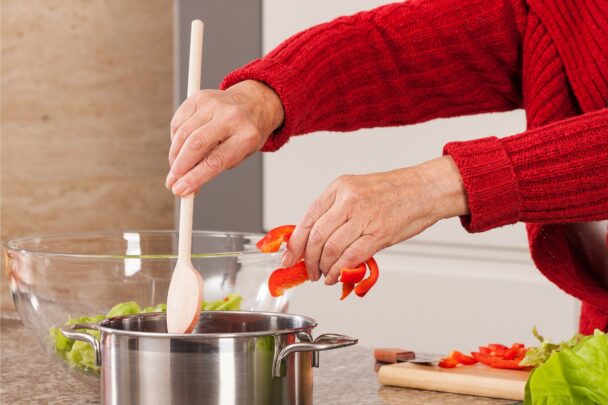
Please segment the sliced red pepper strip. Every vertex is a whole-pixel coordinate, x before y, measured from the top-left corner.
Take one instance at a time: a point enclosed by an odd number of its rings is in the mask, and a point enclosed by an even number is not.
[[[343,283],[342,288],[342,295],[340,298],[340,300],[344,300],[353,290],[355,288],[355,284],[351,283]]]
[[[263,238],[256,243],[256,247],[262,252],[266,253],[277,252],[280,248],[281,244],[288,241],[295,228],[295,225],[285,225],[273,229],[268,232]]]
[[[507,351],[504,355],[503,358],[506,360],[512,360],[518,358],[522,358],[525,356],[526,350],[524,345],[520,343],[514,343]]]
[[[283,295],[285,290],[301,284],[308,280],[308,275],[304,261],[300,261],[294,266],[286,268],[280,268],[272,272],[268,280],[268,285],[270,293],[273,297],[277,297]]]
[[[342,268],[340,276],[339,281],[345,283],[356,284],[363,280],[365,276],[366,271],[367,271],[365,263],[361,263],[358,267],[350,269],[348,268]]]
[[[531,367],[521,366],[519,364],[522,359],[507,360],[501,359],[494,362],[490,365],[490,367],[502,369],[525,370],[527,370]]]
[[[472,356],[466,355],[459,351],[453,351],[450,355],[449,357],[453,358],[455,360],[459,363],[465,365],[472,365],[477,363],[477,359],[476,361]]]
[[[490,344],[487,346],[490,350],[492,354],[500,356],[502,356],[510,349],[506,346],[501,344],[492,343],[494,344]]]
[[[379,276],[379,272],[377,264],[374,258],[372,257],[365,262],[368,267],[370,271],[370,275],[365,279],[360,282],[356,285],[354,290],[356,295],[360,297],[364,297],[368,291],[372,288],[377,281]]]
[[[471,354],[475,360],[481,363],[494,368],[524,370],[529,369],[529,367],[520,366],[519,363],[521,359],[506,360],[500,357],[493,356],[484,354],[477,352],[472,352]]]
[[[478,352],[471,352],[472,357],[477,361],[480,363],[490,366],[496,359],[490,355]]]
[[[450,357],[446,357],[446,358],[441,359],[438,364],[439,367],[444,368],[455,368],[458,364],[458,362],[454,359]]]

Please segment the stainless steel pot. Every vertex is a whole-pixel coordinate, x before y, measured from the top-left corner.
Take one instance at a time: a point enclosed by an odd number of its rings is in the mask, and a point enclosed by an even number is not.
[[[61,331],[66,337],[87,342],[94,348],[97,364],[101,366],[101,391],[103,404],[153,405],[186,404],[312,404],[313,373],[311,368],[319,365],[319,351],[334,349],[357,344],[357,339],[335,334],[322,335],[313,340],[311,333],[316,324],[312,318],[288,314],[236,311],[202,311],[199,323],[192,334],[167,334],[165,313],[152,313],[112,318],[95,324],[78,324],[66,326]],[[76,331],[84,329],[100,331],[100,339],[84,331]]]

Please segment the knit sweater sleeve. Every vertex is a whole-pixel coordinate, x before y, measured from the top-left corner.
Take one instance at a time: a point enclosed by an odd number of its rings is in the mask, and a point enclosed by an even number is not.
[[[531,223],[567,223],[608,219],[608,108],[589,113],[524,132],[520,134],[500,139],[493,137],[470,141],[449,143],[444,148],[444,153],[452,156],[460,170],[467,194],[470,215],[461,218],[463,224],[470,232],[479,232],[519,221]]]
[[[262,150],[277,150],[292,136],[321,130],[350,131],[358,128],[411,124],[436,118],[478,113],[510,110],[521,106],[521,45],[527,10],[523,0],[411,0],[388,5],[316,26],[300,33],[287,40],[263,58],[252,62],[228,75],[220,87],[224,89],[246,79],[262,81],[272,88],[281,99],[285,113],[283,125],[270,137]]]

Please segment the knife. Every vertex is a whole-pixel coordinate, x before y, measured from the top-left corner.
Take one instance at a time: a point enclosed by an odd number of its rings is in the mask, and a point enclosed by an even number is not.
[[[384,364],[392,364],[402,362],[407,362],[421,364],[436,365],[441,360],[442,356],[425,353],[416,353],[410,350],[398,348],[378,348],[374,350],[374,357],[377,362]]]

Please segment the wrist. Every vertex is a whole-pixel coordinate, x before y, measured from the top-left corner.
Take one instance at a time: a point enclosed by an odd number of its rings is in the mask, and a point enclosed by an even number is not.
[[[283,123],[284,115],[284,110],[280,99],[273,89],[261,82],[253,80],[245,80],[230,87],[226,91],[232,94],[239,100],[244,101],[264,140]]]
[[[468,215],[469,211],[466,192],[458,167],[450,155],[446,155],[421,164],[416,167],[427,186],[428,185],[432,200],[432,215],[438,220],[458,216]]]

